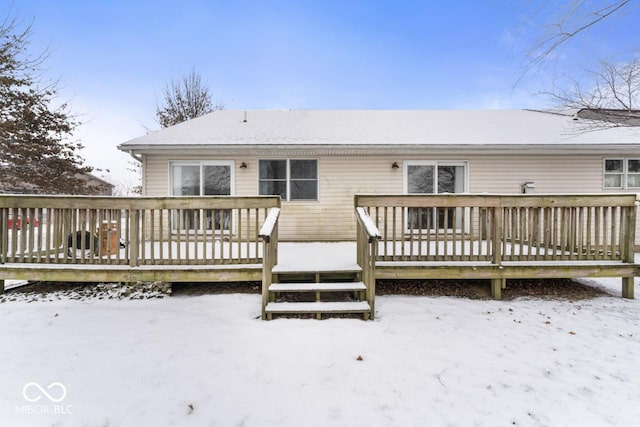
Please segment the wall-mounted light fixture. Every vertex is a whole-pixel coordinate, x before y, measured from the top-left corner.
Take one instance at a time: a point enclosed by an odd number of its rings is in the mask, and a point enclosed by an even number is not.
[[[391,166],[393,170],[394,169],[398,169],[400,167],[398,163],[399,162],[393,162]]]
[[[243,170],[248,168],[248,166],[245,162],[241,162],[240,166],[239,167],[240,169],[244,169]]]
[[[526,182],[521,185],[521,193],[524,194],[528,194],[535,193],[535,189],[536,187],[535,182],[529,181],[531,182]]]

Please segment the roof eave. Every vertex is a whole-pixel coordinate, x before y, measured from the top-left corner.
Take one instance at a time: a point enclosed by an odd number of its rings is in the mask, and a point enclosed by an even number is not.
[[[640,144],[634,143],[620,143],[616,144],[250,144],[218,144],[214,145],[192,144],[167,144],[163,145],[149,144],[123,144],[118,146],[119,150],[133,154],[211,154],[214,150],[216,155],[257,155],[285,153],[293,153],[323,155],[367,155],[432,154],[460,152],[466,154],[480,154],[505,155],[517,153],[536,154],[565,154],[580,155],[613,153],[622,154],[640,154]]]

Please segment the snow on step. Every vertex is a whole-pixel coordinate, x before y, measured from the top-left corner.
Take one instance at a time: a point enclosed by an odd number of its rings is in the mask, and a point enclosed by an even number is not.
[[[273,273],[282,274],[287,274],[320,273],[357,273],[362,272],[362,268],[358,264],[352,263],[354,264],[349,263],[342,265],[335,264],[333,265],[326,265],[322,264],[322,261],[318,261],[317,265],[313,263],[306,265],[303,263],[290,264],[282,263],[277,264],[273,269]]]
[[[361,282],[334,282],[330,283],[326,282],[320,283],[275,283],[270,285],[269,291],[276,292],[328,292],[351,291],[366,291],[366,285]]]
[[[370,305],[365,301],[359,302],[277,302],[268,303],[266,307],[266,312],[269,313],[361,313],[370,312]]]

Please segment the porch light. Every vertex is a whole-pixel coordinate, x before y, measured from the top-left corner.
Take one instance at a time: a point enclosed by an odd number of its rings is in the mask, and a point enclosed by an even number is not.
[[[393,170],[394,169],[398,169],[399,167],[399,166],[398,162],[393,162],[391,166]]]
[[[526,182],[521,185],[521,193],[523,194],[527,194],[534,193],[535,191],[536,185],[535,187],[535,182]]]
[[[248,168],[248,166],[245,162],[241,162],[240,166],[239,167],[240,169],[244,169],[243,170]]]

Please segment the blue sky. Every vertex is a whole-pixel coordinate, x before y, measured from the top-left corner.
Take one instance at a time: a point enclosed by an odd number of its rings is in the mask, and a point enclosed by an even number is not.
[[[128,157],[118,153],[114,146],[158,127],[152,115],[166,80],[196,69],[226,109],[432,109],[541,108],[550,106],[545,98],[536,94],[568,76],[579,77],[600,58],[618,61],[638,50],[640,21],[637,5],[612,19],[610,23],[585,34],[554,55],[554,59],[524,75],[527,51],[557,8],[547,1],[515,0],[457,1],[270,1],[190,1],[11,0],[0,6],[0,14],[15,13],[23,25],[33,21],[32,53],[49,48],[45,77],[60,78],[60,94],[85,123],[76,134],[86,145],[86,161],[93,166],[111,169],[115,181],[121,178]]]

